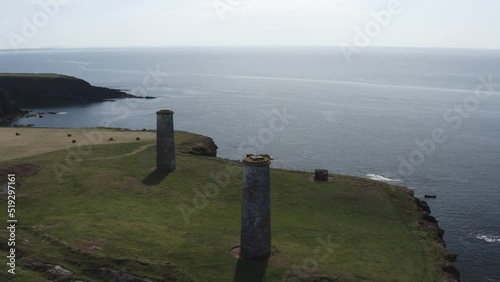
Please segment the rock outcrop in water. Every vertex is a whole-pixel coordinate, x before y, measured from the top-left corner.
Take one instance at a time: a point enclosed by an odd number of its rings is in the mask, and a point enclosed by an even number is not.
[[[44,105],[48,105],[56,103],[73,103],[96,102],[119,98],[135,98],[137,97],[118,90],[93,86],[85,81],[74,77],[56,74],[0,74],[0,89],[4,89],[9,93],[11,98],[21,105],[30,105],[35,106]]]

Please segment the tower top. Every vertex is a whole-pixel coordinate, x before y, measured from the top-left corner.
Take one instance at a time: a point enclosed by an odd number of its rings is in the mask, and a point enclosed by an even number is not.
[[[162,109],[164,110],[160,110],[155,113],[158,115],[173,115],[174,113],[173,111],[166,109]]]
[[[259,155],[249,154],[243,159],[243,163],[245,164],[256,165],[266,165],[270,163],[272,159],[269,155],[265,154],[263,155]]]

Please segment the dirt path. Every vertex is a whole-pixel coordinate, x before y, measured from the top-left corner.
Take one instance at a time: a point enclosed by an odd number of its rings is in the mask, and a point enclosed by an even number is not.
[[[135,150],[130,153],[125,154],[117,156],[105,157],[89,159],[84,159],[87,160],[92,160],[90,161],[97,160],[105,160],[116,159],[129,156],[135,155],[140,153],[144,151],[155,144],[153,143],[154,144],[149,144],[142,146],[139,148]]]

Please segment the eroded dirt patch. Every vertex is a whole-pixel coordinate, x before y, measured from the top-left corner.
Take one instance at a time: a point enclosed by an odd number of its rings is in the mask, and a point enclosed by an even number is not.
[[[7,178],[8,174],[15,174],[17,178],[18,177],[30,177],[35,175],[39,173],[43,168],[42,166],[34,164],[21,164],[23,165],[18,165],[14,166],[4,169],[0,169],[0,184],[7,182]]]
[[[73,249],[75,249],[79,251],[79,252],[88,253],[93,253],[93,252],[102,250],[106,247],[103,243],[98,241],[94,239],[83,239],[80,243],[73,247]]]

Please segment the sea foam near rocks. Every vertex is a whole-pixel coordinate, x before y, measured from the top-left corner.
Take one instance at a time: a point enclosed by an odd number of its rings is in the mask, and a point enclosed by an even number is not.
[[[399,179],[392,179],[387,177],[381,176],[383,175],[371,174],[367,174],[366,176],[370,179],[378,181],[389,182],[401,182],[401,180]]]
[[[487,242],[490,243],[500,243],[500,236],[492,235],[477,234],[476,237],[476,239],[482,240]]]

